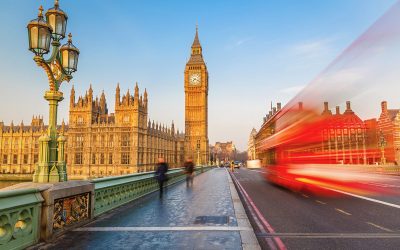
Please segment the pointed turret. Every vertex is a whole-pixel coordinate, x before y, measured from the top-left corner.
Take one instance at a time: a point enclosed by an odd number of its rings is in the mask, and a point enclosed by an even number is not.
[[[139,102],[139,89],[138,84],[136,81],[134,92],[134,102],[135,106],[138,106]]]
[[[192,49],[195,48],[201,48],[201,46],[198,36],[198,25],[196,25],[196,31],[194,40],[192,45]]]
[[[63,118],[61,126],[61,134],[64,134],[65,130],[65,122]]]
[[[90,84],[89,87],[89,97],[93,97],[93,93],[92,84]]]
[[[115,107],[118,107],[120,104],[120,90],[119,83],[117,83],[115,98]]]
[[[20,132],[24,132],[23,131],[24,126],[23,119],[20,124],[20,129],[19,127],[20,131]]]
[[[104,91],[103,89],[100,99],[100,109],[102,114],[108,114],[108,112],[106,100]]]
[[[191,56],[188,62],[189,63],[197,64],[198,63],[204,63],[204,61],[202,55],[202,48],[199,40],[198,33],[198,28],[196,24],[196,32],[195,37],[193,43],[191,47]]]
[[[147,107],[148,99],[148,95],[147,90],[145,87],[144,94],[144,102]]]
[[[74,107],[75,103],[75,92],[74,85],[72,85],[70,96],[70,107]]]

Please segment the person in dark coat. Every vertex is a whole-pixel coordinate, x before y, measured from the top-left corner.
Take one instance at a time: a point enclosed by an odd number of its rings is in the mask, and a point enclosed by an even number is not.
[[[159,192],[160,198],[163,196],[163,191],[164,184],[167,180],[168,178],[166,172],[167,174],[168,169],[168,165],[163,157],[161,157],[158,159],[157,168],[155,173],[155,177],[159,184],[159,186],[160,194]]]
[[[194,165],[192,157],[187,157],[189,158],[185,161],[184,165],[186,176],[186,182],[188,188],[189,186],[189,181],[192,186],[193,186],[194,172]]]

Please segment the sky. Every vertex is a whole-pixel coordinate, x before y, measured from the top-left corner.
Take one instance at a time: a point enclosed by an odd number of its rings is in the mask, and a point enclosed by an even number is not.
[[[178,1],[84,0],[60,1],[60,6],[68,15],[67,32],[72,32],[74,44],[81,50],[78,67],[71,82],[61,86],[65,99],[59,106],[59,124],[62,119],[68,122],[69,93],[73,83],[77,95],[83,95],[92,83],[95,96],[105,92],[110,113],[114,111],[115,86],[119,83],[123,94],[129,87],[131,94],[137,81],[141,92],[146,88],[149,94],[149,118],[169,126],[173,120],[180,131],[184,130],[184,89],[183,74],[185,65],[190,55],[190,47],[193,40],[197,23],[199,27],[199,36],[209,73],[209,138],[211,145],[218,141],[233,141],[239,150],[246,150],[248,138],[252,128],[260,129],[263,117],[270,109],[271,103],[281,102],[285,104],[316,78],[349,46],[395,4],[396,0],[292,0],[246,1],[242,0],[218,1]],[[3,0],[0,15],[0,121],[29,124],[33,115],[43,115],[47,123],[48,106],[42,95],[48,86],[46,74],[32,60],[33,54],[29,51],[26,24],[37,16],[37,9],[41,5],[47,10],[53,6],[53,1]],[[370,112],[362,112],[365,116],[378,115],[380,98],[385,98],[384,93],[371,104]],[[389,107],[395,104],[395,97],[388,99]],[[353,106],[355,111],[363,105],[360,101],[359,107]]]

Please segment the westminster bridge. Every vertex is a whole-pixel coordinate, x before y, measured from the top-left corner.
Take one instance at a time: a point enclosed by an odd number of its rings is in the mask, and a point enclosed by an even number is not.
[[[400,206],[400,196],[385,194],[370,197],[365,194],[355,194],[352,190],[341,191],[341,196],[320,196],[304,191],[292,192],[265,181],[265,169],[238,169],[231,173],[224,168],[210,167],[196,167],[193,185],[186,186],[184,169],[173,169],[168,172],[168,186],[162,198],[159,197],[158,185],[152,172],[102,178],[89,181],[70,181],[53,184],[23,183],[0,190],[0,249],[175,249],[321,249],[322,244],[325,249],[400,249],[400,220],[398,213]],[[369,166],[370,170],[375,171],[374,178],[367,182],[377,189],[387,188],[396,193],[400,193],[400,168],[396,166]],[[360,180],[359,184],[368,180]]]
[[[260,249],[259,245],[229,173],[224,168],[197,167],[193,185],[187,187],[184,181],[186,176],[181,168],[168,171],[168,186],[163,197],[159,199],[158,184],[154,177],[154,172],[133,174],[124,176],[102,178],[89,181],[71,181],[54,184],[23,183],[0,190],[0,249],[155,249]]]

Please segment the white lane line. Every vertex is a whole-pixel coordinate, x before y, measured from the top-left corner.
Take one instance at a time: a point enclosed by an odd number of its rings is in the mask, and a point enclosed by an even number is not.
[[[388,206],[400,209],[400,205],[390,203],[375,199],[359,195],[358,195],[343,191],[329,188],[325,187],[321,187],[335,192],[336,192],[344,194],[358,198],[373,202]]]
[[[131,231],[137,232],[138,231],[253,231],[253,227],[241,227],[221,226],[201,226],[197,227],[84,227],[75,229],[72,231],[100,231],[98,232],[105,231],[114,231],[118,232]]]
[[[325,205],[328,204],[319,200],[315,200],[317,203]]]
[[[382,230],[389,232],[393,232],[393,231],[389,229],[382,226],[380,226],[371,222],[366,222],[366,223]]]
[[[304,194],[302,194],[303,197],[308,198],[310,197]]]
[[[259,238],[270,238],[278,236],[281,238],[299,238],[322,239],[342,239],[340,238],[349,239],[353,238],[356,239],[376,239],[381,238],[379,239],[396,238],[400,238],[400,234],[396,233],[277,233],[275,234],[257,234],[258,239]]]
[[[351,214],[341,209],[335,208],[335,210],[339,212],[347,215],[351,215]]]

